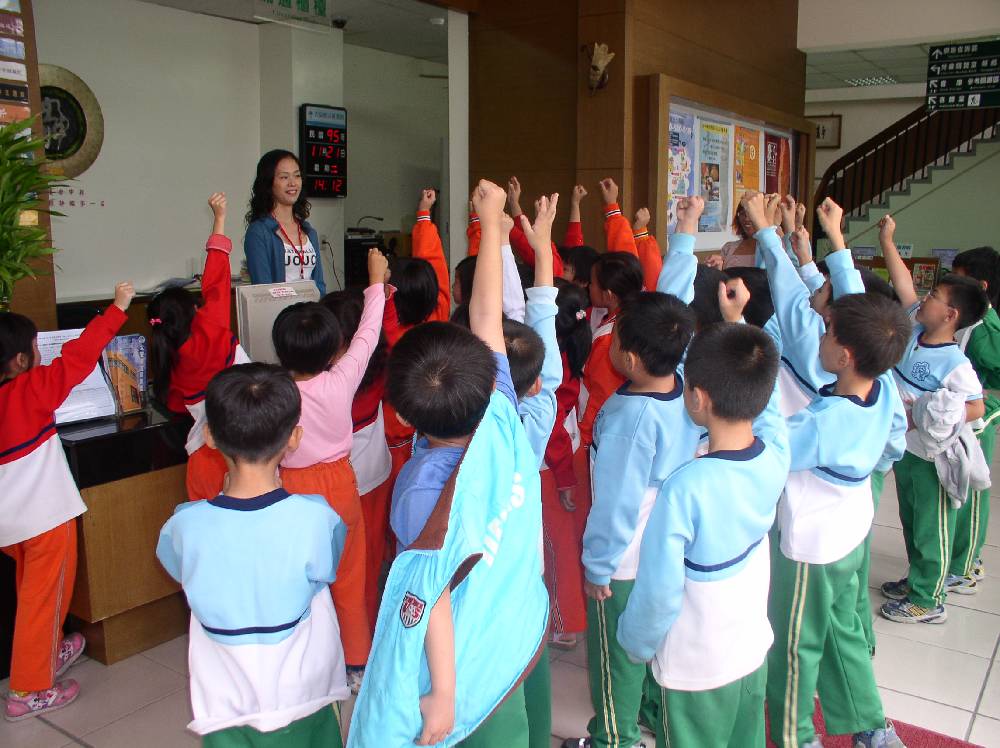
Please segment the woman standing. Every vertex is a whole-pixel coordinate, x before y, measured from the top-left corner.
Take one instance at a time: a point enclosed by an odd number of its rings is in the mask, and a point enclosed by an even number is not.
[[[323,296],[326,292],[317,233],[307,220],[311,207],[302,193],[302,177],[299,161],[293,153],[285,150],[272,150],[265,154],[258,163],[246,220],[248,225],[244,241],[244,249],[251,281],[255,284],[313,280]]]

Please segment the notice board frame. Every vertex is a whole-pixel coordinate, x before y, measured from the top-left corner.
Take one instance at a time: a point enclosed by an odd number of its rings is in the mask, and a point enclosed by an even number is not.
[[[805,223],[811,234],[814,211],[812,200],[815,165],[815,126],[808,118],[771,108],[721,91],[663,74],[648,75],[650,101],[649,114],[649,150],[651,164],[648,187],[653,224],[656,228],[656,239],[666,247],[668,226],[669,124],[670,102],[674,99],[697,106],[727,112],[741,119],[755,121],[793,132],[796,136],[794,157],[797,164],[796,178],[792,186],[793,194],[807,205]]]

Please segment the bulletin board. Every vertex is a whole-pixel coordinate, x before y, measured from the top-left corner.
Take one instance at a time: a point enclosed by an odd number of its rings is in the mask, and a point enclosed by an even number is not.
[[[699,251],[716,250],[725,243],[739,238],[730,228],[740,197],[748,190],[795,195],[811,202],[815,141],[815,129],[807,119],[762,106],[731,95],[664,75],[651,76],[650,153],[656,156],[650,174],[649,193],[655,206],[655,225],[661,243],[675,229],[675,202],[682,197],[700,195],[705,199],[705,210],[700,220],[695,249]],[[807,219],[811,222],[812,209],[810,204]]]

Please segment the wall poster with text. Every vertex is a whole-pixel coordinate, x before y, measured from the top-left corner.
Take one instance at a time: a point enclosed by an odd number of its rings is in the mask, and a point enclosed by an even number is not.
[[[705,202],[705,209],[699,221],[698,231],[703,232],[719,232],[726,231],[730,223],[729,197],[729,151],[730,125],[710,122],[701,122],[700,133],[699,164],[700,193]]]
[[[769,193],[776,193],[782,195],[790,194],[791,178],[791,163],[790,142],[788,138],[770,133],[765,133],[765,179],[764,192]]]
[[[669,116],[668,186],[668,233],[674,231],[676,224],[676,200],[695,194],[695,177],[694,173],[695,157],[695,119],[693,114],[680,111],[670,111]]]
[[[734,129],[734,153],[733,206],[738,205],[745,191],[759,191],[761,184],[760,159],[760,131],[743,127],[736,125]]]

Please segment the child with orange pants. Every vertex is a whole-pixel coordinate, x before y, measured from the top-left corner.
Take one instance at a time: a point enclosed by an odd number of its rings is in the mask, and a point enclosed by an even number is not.
[[[129,282],[116,285],[113,305],[86,326],[80,337],[64,344],[60,357],[41,367],[35,325],[26,316],[0,312],[0,418],[3,424],[0,445],[0,550],[15,560],[17,601],[10,682],[4,717],[10,721],[18,721],[67,706],[77,698],[80,686],[72,679],[57,681],[80,656],[86,643],[79,633],[63,638],[62,628],[72,596],[77,566],[76,517],[87,510],[71,475],[55,426],[55,412],[76,385],[83,381],[98,363],[101,353],[126,320],[125,312],[135,293]]]
[[[393,292],[385,310],[386,318],[384,327],[390,350],[405,333],[417,325],[429,321],[449,321],[451,305],[449,271],[438,229],[432,221],[430,212],[437,199],[436,191],[429,188],[422,191],[412,235],[412,254],[410,258],[401,258],[394,263],[392,269]],[[399,421],[395,410],[387,400],[383,400],[385,431],[392,461],[388,490],[390,497],[399,471],[412,454],[413,428]],[[387,544],[387,551],[391,556],[395,556],[395,542]]]
[[[385,391],[385,369],[388,357],[388,346],[384,330],[386,318],[384,314],[383,329],[352,403],[353,437],[351,451],[351,463],[356,476],[364,521],[366,553],[365,596],[369,623],[373,634],[380,600],[379,584],[389,533],[389,513],[391,498],[389,478],[392,466],[391,456],[386,441],[382,403]],[[337,318],[344,340],[341,348],[345,350],[358,329],[364,308],[364,296],[359,290],[353,289],[328,293],[321,301]]]
[[[147,318],[152,330],[150,357],[155,395],[172,413],[189,413],[195,419],[185,446],[189,456],[186,477],[187,496],[192,500],[214,498],[222,489],[227,469],[221,453],[204,443],[204,401],[207,384],[215,374],[235,363],[249,362],[231,329],[231,273],[229,259],[233,243],[225,236],[226,197],[224,193],[213,193],[208,201],[214,216],[213,230],[206,243],[206,258],[202,280],[203,305],[197,306],[194,295],[182,288],[169,288],[157,294],[147,308]]]
[[[385,303],[385,279],[389,263],[377,249],[372,248],[368,256],[369,285],[364,292],[364,307],[358,328],[345,351],[342,347],[342,333],[335,315],[320,302],[304,302],[285,308],[275,320],[272,336],[280,363],[291,373],[301,393],[303,440],[297,449],[286,454],[281,461],[281,477],[284,488],[291,493],[322,495],[347,527],[344,549],[331,590],[341,633],[349,684],[355,690],[359,687],[373,639],[365,601],[366,551],[364,520],[356,477],[350,461],[353,429],[351,406],[379,339]]]

